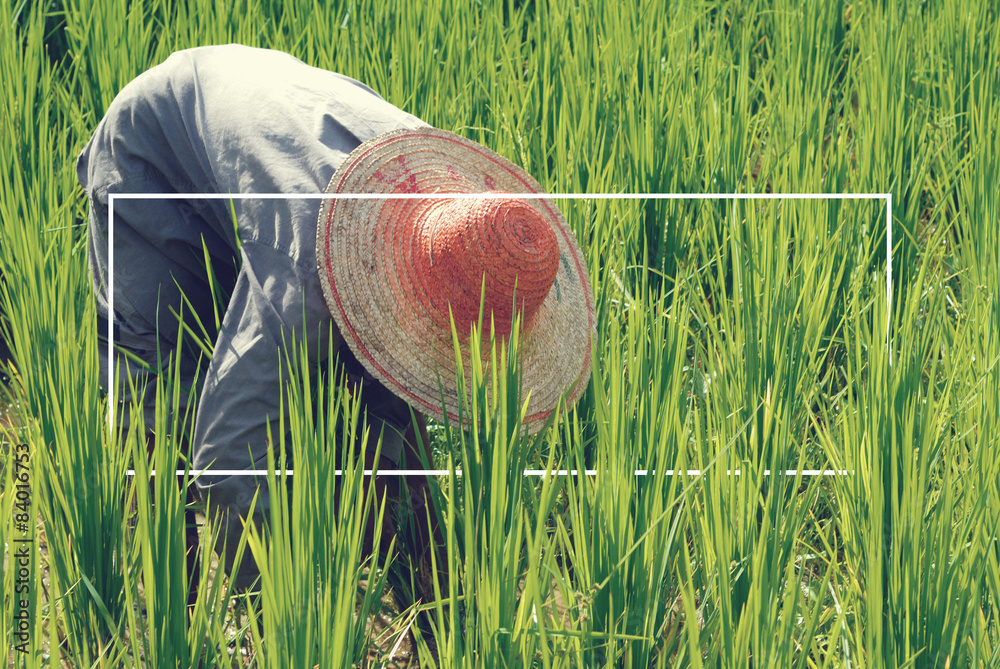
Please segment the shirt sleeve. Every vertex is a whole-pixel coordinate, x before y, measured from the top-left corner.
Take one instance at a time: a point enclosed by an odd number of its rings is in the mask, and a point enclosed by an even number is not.
[[[266,469],[269,424],[272,438],[277,443],[281,406],[283,353],[305,340],[312,360],[320,354],[320,342],[326,343],[332,322],[318,285],[315,269],[301,266],[288,255],[268,245],[251,240],[242,243],[242,263],[233,294],[227,308],[199,399],[193,444],[193,468],[200,470],[231,470]],[[242,515],[247,511],[259,484],[266,486],[266,476],[234,475],[212,475],[208,473],[197,479],[202,494],[210,493],[213,504],[234,509]],[[260,499],[262,511],[268,508],[266,495]],[[334,327],[333,336],[339,339]]]
[[[193,469],[206,471],[196,481],[202,496],[209,494],[212,505],[246,518],[255,494],[259,493],[256,523],[267,516],[270,508],[265,475],[231,474],[212,475],[212,470],[266,470],[269,437],[277,444],[286,353],[305,341],[312,366],[325,359],[330,335],[336,351],[339,347],[348,381],[360,392],[363,408],[368,414],[369,438],[365,448],[372,451],[381,437],[383,455],[397,462],[403,449],[403,436],[410,421],[410,406],[378,383],[350,354],[333,323],[314,267],[304,265],[271,245],[252,240],[243,242],[241,267],[199,398],[193,446]],[[224,531],[231,542],[238,539],[241,526],[229,520]]]

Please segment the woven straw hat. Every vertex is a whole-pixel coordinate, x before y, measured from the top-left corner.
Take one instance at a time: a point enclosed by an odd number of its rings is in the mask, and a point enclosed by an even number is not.
[[[584,391],[590,374],[594,308],[586,263],[573,234],[551,199],[517,199],[516,194],[543,193],[537,182],[514,164],[476,143],[444,130],[424,128],[383,133],[357,147],[338,170],[325,191],[329,194],[491,194],[490,198],[325,199],[320,211],[317,238],[318,268],[328,306],[347,344],[372,376],[420,412],[442,419],[441,386],[449,421],[458,421],[457,369],[449,313],[453,314],[465,362],[469,359],[469,328],[478,318],[485,274],[484,337],[488,337],[491,310],[498,338],[508,336],[515,295],[522,318],[521,337],[522,397],[530,396],[525,427],[530,434],[539,430],[564,396],[571,406]]]

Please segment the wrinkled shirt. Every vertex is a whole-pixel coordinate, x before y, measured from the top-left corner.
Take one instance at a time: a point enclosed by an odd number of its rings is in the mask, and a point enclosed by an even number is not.
[[[419,119],[387,103],[368,87],[345,76],[311,67],[282,52],[232,45],[181,50],[128,84],[117,96],[78,160],[78,176],[91,202],[90,261],[100,317],[113,320],[116,342],[139,349],[176,341],[177,322],[168,309],[180,305],[182,290],[204,324],[214,323],[212,296],[204,266],[203,243],[223,284],[228,271],[235,283],[200,390],[192,448],[194,469],[266,469],[269,421],[275,441],[280,408],[282,343],[303,335],[310,352],[325,351],[329,335],[338,336],[320,286],[315,253],[319,199],[166,200],[154,197],[161,193],[271,194],[322,193],[347,155],[362,142],[387,131],[425,126]],[[245,511],[262,480],[249,476],[200,478],[199,485],[219,504]],[[114,205],[114,305],[108,305],[108,193],[150,193],[150,199],[116,199]],[[386,420],[402,426],[409,422],[409,407],[383,389]]]

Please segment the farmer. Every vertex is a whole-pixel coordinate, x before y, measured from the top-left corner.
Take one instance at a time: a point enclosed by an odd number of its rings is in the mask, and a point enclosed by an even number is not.
[[[564,396],[570,404],[580,396],[589,377],[593,308],[585,260],[554,203],[540,199],[320,199],[296,194],[536,193],[542,189],[526,172],[478,144],[430,126],[389,104],[357,80],[311,67],[281,52],[232,45],[182,50],[128,84],[114,100],[78,160],[78,177],[90,200],[90,260],[102,338],[111,331],[116,355],[107,360],[106,341],[100,346],[104,388],[109,388],[116,367],[122,371],[115,393],[123,423],[128,424],[129,372],[140,388],[154,379],[158,347],[167,365],[178,354],[185,402],[197,402],[191,451],[199,495],[226,518],[224,534],[234,548],[255,494],[260,493],[255,523],[269,517],[265,478],[240,472],[265,469],[270,437],[277,442],[283,346],[304,341],[311,355],[322,357],[332,336],[353,390],[360,392],[370,430],[365,463],[380,469],[421,468],[421,454],[431,460],[422,414],[457,421],[458,394],[449,307],[467,357],[469,326],[477,319],[484,277],[487,324],[491,310],[502,336],[508,333],[515,293],[524,321],[521,350],[525,393],[531,391],[527,429],[537,431]],[[183,310],[190,325],[192,310],[216,342],[210,361],[200,360],[195,346],[177,348],[178,318]],[[405,477],[409,495],[398,495],[399,477],[376,477],[375,491],[425,504],[428,482],[424,476]],[[204,260],[206,251],[226,304],[220,327],[214,332],[213,297]],[[109,194],[142,193],[148,198],[114,200],[113,235],[109,231]],[[154,392],[146,390],[142,404],[147,428],[153,426]],[[109,248],[114,247],[114,303],[109,302]],[[260,195],[268,198],[202,199],[194,194]],[[424,527],[415,549],[425,553],[432,537]],[[237,579],[247,586],[254,572],[246,568]],[[381,438],[381,462],[374,462],[375,445]]]

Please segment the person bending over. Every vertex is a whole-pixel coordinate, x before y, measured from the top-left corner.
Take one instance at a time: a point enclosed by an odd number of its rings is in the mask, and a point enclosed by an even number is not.
[[[516,196],[543,192],[529,174],[481,145],[429,125],[388,103],[359,81],[310,66],[282,52],[231,45],[182,50],[132,81],[116,97],[77,161],[78,177],[90,201],[89,253],[101,338],[111,335],[116,350],[109,360],[106,340],[100,345],[103,386],[109,389],[116,366],[123,371],[114,393],[123,426],[129,426],[130,374],[140,389],[154,381],[158,350],[179,356],[183,404],[197,402],[190,451],[199,495],[225,518],[223,534],[234,547],[255,494],[260,493],[255,523],[268,517],[267,479],[238,472],[266,469],[269,424],[275,429],[280,418],[282,346],[303,342],[311,355],[323,356],[331,336],[353,389],[360,389],[372,437],[365,446],[367,465],[389,470],[431,460],[423,415],[458,421],[459,395],[451,326],[452,316],[467,359],[469,328],[479,317],[481,296],[501,338],[507,336],[514,307],[522,313],[522,370],[525,395],[530,391],[527,431],[537,431],[564,397],[570,405],[581,395],[589,377],[594,314],[587,263],[553,200]],[[194,347],[177,347],[178,314],[196,315],[216,342],[210,361],[204,363]],[[405,477],[408,495],[399,495],[399,477],[376,477],[376,490],[426,504],[428,481],[423,477]],[[214,332],[214,297],[204,262],[206,251],[226,304],[220,327]],[[153,426],[155,392],[143,394],[145,426]],[[420,529],[415,552],[427,553],[433,532]],[[111,231],[108,200],[111,194],[144,194],[136,198],[115,198]],[[236,577],[243,587],[255,578],[252,564]],[[484,193],[487,198],[439,198],[418,196]],[[114,292],[109,294],[109,259],[114,250]],[[381,437],[381,462],[374,462],[374,447]],[[338,197],[358,193],[369,199]]]

